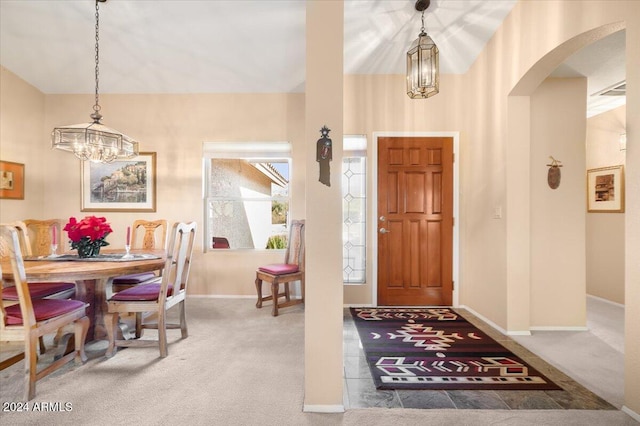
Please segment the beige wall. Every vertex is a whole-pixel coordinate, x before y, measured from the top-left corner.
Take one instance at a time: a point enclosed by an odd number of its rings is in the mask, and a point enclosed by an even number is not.
[[[587,293],[620,304],[624,304],[624,263],[625,213],[587,213]],[[586,168],[591,169],[625,164],[625,151],[621,151],[619,145],[619,135],[625,132],[626,114],[626,107],[622,106],[614,110],[589,118],[587,122],[587,157]]]
[[[530,155],[531,263],[530,327],[586,327],[585,272],[585,203],[584,180],[587,82],[585,78],[550,79],[544,81],[531,96],[531,151]],[[560,187],[551,190],[547,180],[548,166],[551,162],[550,156],[562,162]]]
[[[515,7],[467,74],[471,83],[469,116],[473,114],[468,132],[476,138],[472,164],[463,164],[461,193],[467,193],[474,180],[469,178],[483,167],[494,172],[486,172],[478,196],[462,204],[464,226],[473,231],[465,234],[468,240],[462,242],[463,287],[474,287],[474,297],[464,300],[475,310],[511,332],[526,331],[531,325],[530,304],[533,284],[530,273],[533,263],[530,255],[532,223],[528,203],[532,204],[531,186],[534,175],[530,168],[533,127],[531,97],[537,88],[562,61],[585,45],[623,28],[627,29],[627,123],[628,137],[627,160],[627,182],[632,181],[632,188],[627,185],[627,211],[625,228],[625,299],[626,303],[625,348],[625,406],[640,413],[640,348],[636,343],[640,338],[640,290],[637,285],[640,280],[640,271],[629,264],[640,256],[640,224],[628,218],[640,214],[640,155],[634,130],[640,126],[640,56],[636,53],[640,45],[640,3],[628,1],[521,1]],[[477,230],[489,228],[487,213],[495,203],[507,200],[505,233],[492,236],[475,231],[475,224],[480,224]],[[495,270],[506,271],[503,279],[495,274]],[[518,206],[516,201],[524,201],[524,208]],[[549,114],[560,114],[560,111],[550,110]],[[507,305],[499,294],[506,295]]]
[[[536,178],[531,168],[532,114],[531,94],[563,59],[587,43],[625,26],[627,33],[627,209],[625,228],[625,300],[626,306],[625,405],[640,414],[640,305],[640,272],[635,266],[640,255],[640,222],[631,219],[640,216],[640,69],[640,1],[520,1],[466,75],[442,77],[440,94],[425,101],[410,100],[405,93],[403,76],[346,76],[344,82],[344,133],[365,133],[371,142],[373,132],[460,131],[460,301],[500,327],[514,332],[531,328],[530,311],[540,309],[535,302],[530,258],[532,184]],[[293,144],[292,217],[304,218],[321,189],[308,189],[313,179],[304,173],[318,173],[304,146],[323,123],[311,122],[305,127],[307,103],[303,94],[268,94],[200,95],[102,95],[101,101],[104,123],[140,139],[144,151],[158,152],[158,213],[106,213],[116,231],[111,242],[116,246],[123,244],[125,227],[138,217],[198,221],[202,231],[202,141],[289,141]],[[67,153],[49,151],[49,133],[52,126],[86,121],[93,105],[92,96],[44,96],[3,69],[0,90],[1,105],[0,152],[3,159],[27,163],[27,199],[23,202],[0,200],[0,221],[12,220],[40,212],[42,217],[80,216],[79,162]],[[191,285],[192,294],[254,295],[254,267],[281,258],[274,252],[203,253],[197,246]],[[320,308],[307,311],[312,336],[328,346],[331,385],[316,376],[307,389],[318,404],[334,405],[340,396],[334,378],[341,374],[339,320],[322,329]],[[328,292],[313,292],[308,306],[321,302],[336,312],[341,310],[342,299],[333,282]],[[316,234],[320,243],[339,235],[340,220],[326,221],[323,235]],[[322,279],[317,268],[306,278],[312,282]],[[328,205],[337,217],[339,206],[333,200]],[[495,208],[502,208],[502,218],[494,218]],[[320,264],[332,257],[321,255]],[[535,316],[546,314],[543,307]]]
[[[25,164],[25,195],[24,200],[0,199],[0,223],[12,221],[19,218],[26,219],[35,212],[43,212],[44,181],[53,178],[43,167],[46,159],[44,153],[47,147],[46,142],[42,140],[43,123],[45,114],[45,96],[36,89],[5,68],[0,66],[0,160]]]

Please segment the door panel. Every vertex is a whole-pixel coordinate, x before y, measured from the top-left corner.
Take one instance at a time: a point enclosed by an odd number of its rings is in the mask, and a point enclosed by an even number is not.
[[[449,137],[384,137],[378,139],[378,305],[452,305],[453,195],[453,140]]]

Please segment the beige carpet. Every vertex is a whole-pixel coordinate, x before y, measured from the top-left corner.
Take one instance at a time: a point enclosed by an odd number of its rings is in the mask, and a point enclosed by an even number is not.
[[[370,409],[354,409],[342,414],[302,413],[304,380],[303,373],[304,314],[301,306],[284,309],[279,317],[271,318],[269,307],[257,311],[251,299],[219,299],[193,298],[188,300],[189,338],[180,341],[178,329],[169,331],[169,357],[160,360],[157,350],[152,348],[131,348],[120,351],[109,361],[94,351],[94,358],[81,367],[71,366],[40,381],[37,386],[37,396],[31,403],[59,402],[71,404],[71,412],[0,412],[0,423],[10,425],[32,424],[45,425],[113,425],[128,424],[163,425],[176,423],[194,425],[420,425],[631,425],[638,424],[621,411],[538,410],[534,411]],[[2,403],[21,400],[23,390],[19,375],[24,363],[19,363],[0,373],[0,399]]]

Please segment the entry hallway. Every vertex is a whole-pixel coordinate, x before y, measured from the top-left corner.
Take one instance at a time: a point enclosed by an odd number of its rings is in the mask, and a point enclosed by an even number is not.
[[[410,409],[398,405],[393,408],[361,408],[351,392],[348,375],[345,381],[345,404],[349,405],[345,413],[335,414],[303,413],[304,383],[304,309],[302,305],[284,309],[278,317],[271,317],[269,309],[255,309],[253,299],[229,299],[191,298],[186,302],[190,336],[184,340],[179,340],[179,330],[169,331],[169,356],[161,360],[155,348],[132,348],[119,351],[112,359],[107,360],[101,355],[106,345],[102,342],[89,346],[91,359],[87,364],[77,367],[73,365],[42,380],[37,386],[37,395],[33,402],[58,402],[71,404],[72,410],[61,412],[1,412],[2,424],[108,424],[112,425],[127,424],[160,425],[175,423],[202,425],[488,425],[637,425],[632,418],[595,397],[610,409],[584,410],[562,409],[443,409]],[[22,362],[0,373],[0,400],[4,407],[8,401],[21,401],[23,389],[20,376],[23,366]],[[345,361],[350,347],[350,321],[345,321]],[[345,362],[346,372],[349,373],[349,362]]]

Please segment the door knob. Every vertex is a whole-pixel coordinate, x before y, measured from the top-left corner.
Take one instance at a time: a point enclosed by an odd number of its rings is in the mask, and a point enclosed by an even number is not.
[[[382,222],[386,221],[386,217],[385,216],[381,216],[380,215],[379,220]]]
[[[391,231],[384,228],[380,228],[379,232],[382,234],[385,234],[391,232]]]

